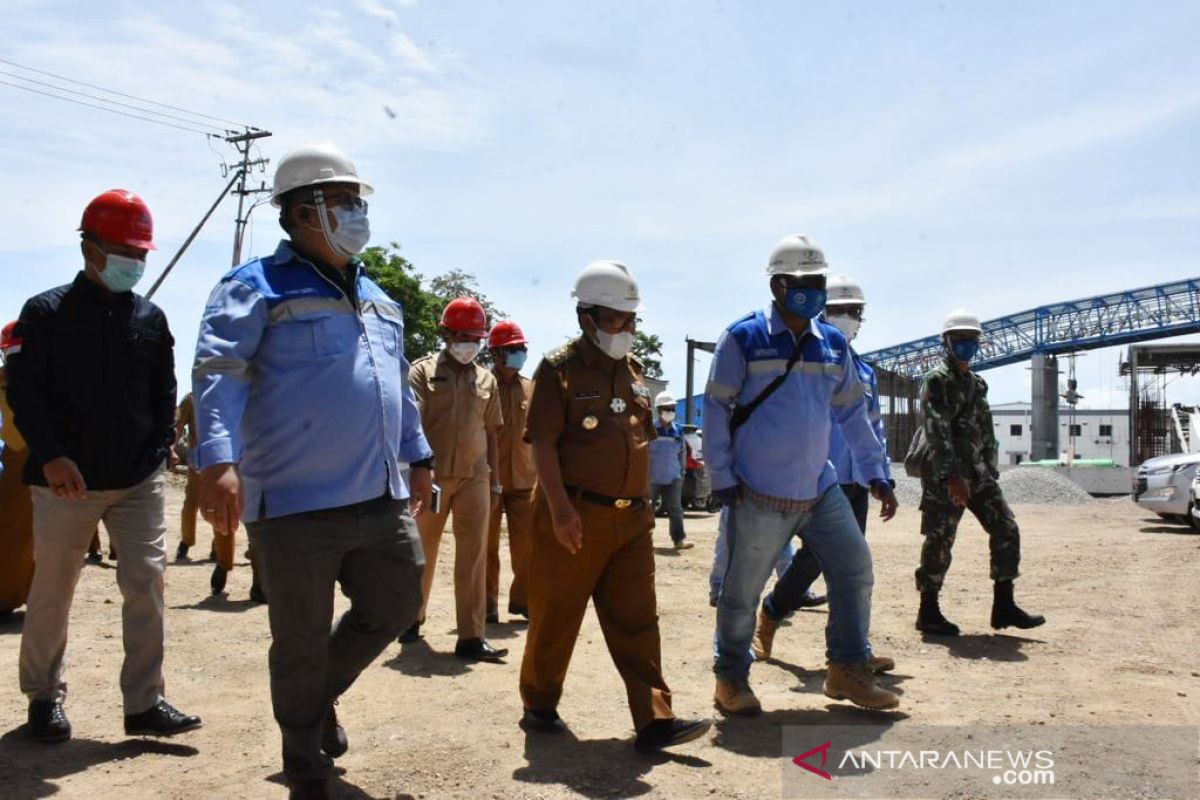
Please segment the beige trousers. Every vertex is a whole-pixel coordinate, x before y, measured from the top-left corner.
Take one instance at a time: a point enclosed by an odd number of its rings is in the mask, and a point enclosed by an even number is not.
[[[490,495],[489,477],[487,473],[474,478],[441,477],[438,482],[441,490],[440,513],[422,513],[417,520],[426,562],[422,580],[422,606],[417,619],[424,621],[436,566],[440,541],[448,516],[453,514],[452,529],[455,540],[455,559],[454,574],[458,641],[484,637],[486,606],[486,558]]]
[[[122,623],[125,658],[119,678],[126,715],[146,711],[163,697],[164,683],[162,672],[164,636],[163,572],[165,567],[164,474],[160,469],[139,484],[123,490],[89,491],[82,500],[60,499],[46,487],[32,487],[34,558],[35,566],[23,629],[19,661],[20,690],[32,699],[63,699],[67,690],[64,666],[70,609],[85,554],[98,522],[102,520],[118,551],[117,582],[123,598]]]

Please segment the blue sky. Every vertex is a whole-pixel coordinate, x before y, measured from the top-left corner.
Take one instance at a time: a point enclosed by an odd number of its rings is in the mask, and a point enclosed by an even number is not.
[[[951,307],[966,306],[989,318],[1045,303],[1198,275],[1200,247],[1200,161],[1195,146],[1200,107],[1200,5],[1180,3],[733,3],[307,2],[95,3],[6,0],[0,58],[270,129],[261,153],[274,160],[306,140],[339,142],[377,189],[370,210],[375,242],[396,241],[427,276],[456,267],[476,273],[486,293],[523,325],[537,350],[551,349],[575,328],[569,292],[575,274],[591,259],[615,258],[628,263],[643,288],[645,329],[664,338],[666,375],[682,394],[685,336],[711,340],[738,315],[766,303],[763,267],[773,243],[785,233],[806,232],[822,244],[833,267],[859,278],[868,293],[868,320],[856,344],[864,351],[930,334]],[[0,145],[8,158],[0,316],[13,319],[25,297],[70,279],[80,264],[74,227],[87,200],[115,185],[141,193],[154,212],[160,249],[150,260],[145,289],[221,188],[220,157],[201,137],[0,87],[7,104]],[[184,382],[204,298],[229,264],[233,206],[225,204],[157,296],[172,322]],[[1079,360],[1080,388],[1094,406],[1125,401],[1116,351],[1096,351]],[[1019,365],[987,373],[994,403],[1028,398],[1028,372]],[[256,211],[248,255],[271,250],[280,235],[269,206]],[[1176,399],[1200,400],[1195,380],[1175,382]]]

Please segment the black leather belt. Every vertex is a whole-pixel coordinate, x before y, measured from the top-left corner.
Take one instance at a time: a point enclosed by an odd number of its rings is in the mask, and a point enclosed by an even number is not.
[[[611,507],[622,510],[641,507],[645,502],[645,498],[616,498],[570,486],[564,486],[569,495],[593,504]]]

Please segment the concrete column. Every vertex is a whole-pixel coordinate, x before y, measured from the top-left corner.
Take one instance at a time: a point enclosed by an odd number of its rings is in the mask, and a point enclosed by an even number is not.
[[[1031,413],[1031,460],[1057,458],[1059,454],[1058,376],[1057,359],[1054,355],[1036,354],[1031,359],[1032,406]]]

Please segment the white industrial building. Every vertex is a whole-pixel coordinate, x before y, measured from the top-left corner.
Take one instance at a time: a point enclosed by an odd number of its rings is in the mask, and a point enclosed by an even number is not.
[[[1117,465],[1127,466],[1130,449],[1129,415],[1127,409],[1078,409],[1073,412],[1074,422],[1072,426],[1070,409],[1064,407],[1059,409],[1059,451],[1064,454],[1073,440],[1075,458],[1111,458]],[[1031,404],[1026,401],[991,405],[1000,464],[1017,464],[1030,460],[1031,436]]]

